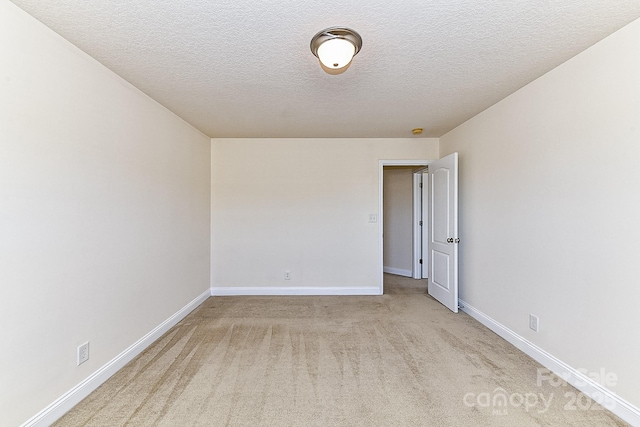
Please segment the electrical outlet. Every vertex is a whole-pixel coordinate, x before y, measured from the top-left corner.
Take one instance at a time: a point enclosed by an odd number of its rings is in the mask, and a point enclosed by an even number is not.
[[[530,314],[529,317],[529,326],[532,330],[537,332],[539,328],[539,318],[536,316],[532,314]]]
[[[79,345],[77,349],[77,365],[79,365],[85,362],[89,359],[89,342]]]
[[[284,279],[286,280],[290,280],[291,278],[291,271],[287,270],[285,270],[284,275]]]

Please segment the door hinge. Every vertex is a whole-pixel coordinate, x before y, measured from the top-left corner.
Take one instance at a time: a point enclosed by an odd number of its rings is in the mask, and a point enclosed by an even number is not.
[[[419,259],[419,264],[422,264],[423,262],[423,260],[421,259]]]
[[[419,183],[419,187],[422,188],[423,188],[423,183]]]
[[[419,226],[423,226],[423,221],[419,221]]]

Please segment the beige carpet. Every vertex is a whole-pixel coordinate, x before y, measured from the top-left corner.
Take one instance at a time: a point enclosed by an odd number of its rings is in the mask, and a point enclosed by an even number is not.
[[[547,380],[537,386],[538,364],[464,313],[453,314],[425,294],[426,282],[386,275],[384,297],[212,297],[55,424],[62,426],[391,426],[611,426],[626,424],[567,385],[553,387]],[[573,406],[571,393],[576,393]]]

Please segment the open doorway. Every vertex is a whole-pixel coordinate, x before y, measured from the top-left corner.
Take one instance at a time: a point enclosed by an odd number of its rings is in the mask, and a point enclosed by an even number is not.
[[[426,218],[428,197],[423,197],[423,192],[429,188],[426,182],[428,178],[427,167],[430,161],[404,160],[380,161],[380,205],[379,209],[380,255],[380,294],[384,293],[385,275],[389,280],[389,274],[404,277],[416,279],[423,279],[427,278],[426,252],[425,248],[427,243],[426,230],[427,223]]]
[[[414,278],[422,278],[422,235],[420,231],[422,219],[421,174],[415,172],[415,166],[388,166],[383,169],[383,269],[385,273]]]

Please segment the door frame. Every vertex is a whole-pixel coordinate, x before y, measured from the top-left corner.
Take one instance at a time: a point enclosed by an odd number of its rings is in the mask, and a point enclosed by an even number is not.
[[[384,222],[383,211],[384,206],[383,201],[383,170],[385,166],[408,166],[423,167],[427,166],[435,160],[379,160],[379,190],[378,223],[378,260],[379,282],[379,295],[384,294],[384,263],[383,220]]]

